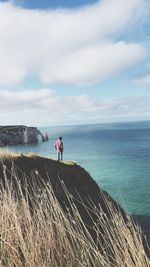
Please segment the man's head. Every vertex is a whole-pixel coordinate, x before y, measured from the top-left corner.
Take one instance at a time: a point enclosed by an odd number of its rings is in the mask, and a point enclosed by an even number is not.
[[[60,142],[62,139],[62,137],[59,137]]]

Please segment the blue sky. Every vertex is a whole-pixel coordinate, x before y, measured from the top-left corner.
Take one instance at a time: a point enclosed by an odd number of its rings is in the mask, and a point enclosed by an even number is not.
[[[70,8],[79,7],[84,5],[91,4],[96,2],[96,0],[78,0],[74,1],[66,0],[42,0],[44,1],[38,0],[16,0],[15,3],[16,4],[23,7],[31,9],[43,9],[54,8],[52,9],[59,8]]]
[[[144,120],[150,120],[150,19],[150,5],[149,0],[106,0],[94,1],[78,0],[74,1],[64,0],[42,0],[15,0],[13,1],[0,1],[0,15],[1,19],[0,30],[0,90],[1,108],[0,117],[1,125],[12,124],[22,124],[42,126],[53,125],[92,123]]]

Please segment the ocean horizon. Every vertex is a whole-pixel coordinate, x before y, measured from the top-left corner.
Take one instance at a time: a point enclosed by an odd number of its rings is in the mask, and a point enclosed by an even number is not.
[[[59,126],[39,127],[39,128],[43,134],[47,131],[49,138],[48,142],[43,142],[39,137],[39,143],[33,144],[15,145],[7,147],[10,150],[25,153],[33,152],[42,156],[47,156],[56,160],[56,153],[54,147],[54,142],[59,136],[63,136],[64,148],[64,160],[73,160],[86,169],[102,189],[106,191],[125,208],[130,213],[142,215],[150,215],[150,152],[150,121],[141,121],[139,122],[104,123],[100,124]]]

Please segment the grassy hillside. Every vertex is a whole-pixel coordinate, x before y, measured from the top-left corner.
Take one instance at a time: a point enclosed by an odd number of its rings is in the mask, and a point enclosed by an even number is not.
[[[29,156],[1,153],[0,174],[0,199],[1,203],[0,208],[0,266],[15,267],[73,267],[84,266],[89,267],[94,266],[107,267],[111,266],[120,267],[145,267],[149,266],[149,261],[145,253],[142,242],[142,237],[140,229],[136,226],[132,222],[109,196],[107,193],[102,191],[84,169],[75,164],[65,164],[53,160],[32,155]]]

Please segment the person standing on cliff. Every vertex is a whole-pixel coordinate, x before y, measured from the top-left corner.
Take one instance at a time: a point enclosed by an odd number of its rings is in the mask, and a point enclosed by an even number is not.
[[[57,159],[58,161],[62,161],[63,159],[63,152],[64,148],[63,144],[62,137],[59,137],[55,142],[55,144],[54,145],[57,152]]]

